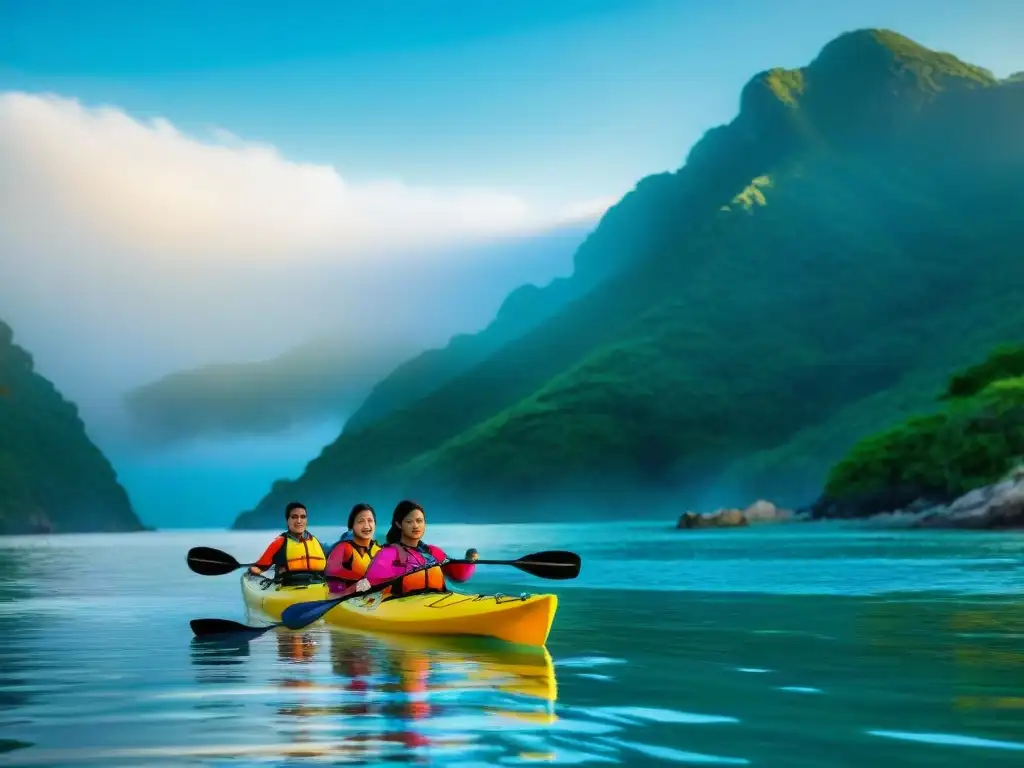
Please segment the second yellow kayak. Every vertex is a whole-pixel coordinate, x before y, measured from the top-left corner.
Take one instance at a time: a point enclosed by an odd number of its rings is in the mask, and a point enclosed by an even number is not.
[[[552,594],[515,596],[470,594],[457,592],[420,594],[384,600],[378,592],[346,600],[323,616],[326,623],[354,629],[397,634],[449,635],[488,637],[519,645],[542,646],[547,642],[557,608],[557,596]],[[246,605],[278,621],[284,609],[295,603],[332,598],[325,584],[285,587],[245,572],[240,580]]]

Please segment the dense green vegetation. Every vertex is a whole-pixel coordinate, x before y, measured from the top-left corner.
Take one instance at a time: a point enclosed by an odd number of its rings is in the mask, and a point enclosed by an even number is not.
[[[493,321],[479,333],[456,335],[444,348],[428,350],[404,362],[374,386],[368,397],[345,424],[345,431],[354,431],[429,394],[453,379],[471,369],[505,344],[540,324],[582,291],[577,282],[564,278],[557,278],[543,288],[530,285],[522,286],[508,296]]]
[[[1018,265],[1024,238],[1020,176],[1024,168],[1024,86],[997,80],[987,72],[886,31],[860,31],[833,40],[807,68],[761,72],[744,88],[736,120],[706,133],[678,172],[644,179],[633,194],[633,238],[603,221],[588,240],[588,248],[627,249],[631,257],[584,293],[460,373],[375,419],[348,429],[293,481],[279,481],[254,510],[239,517],[239,527],[270,525],[289,496],[332,505],[378,494],[382,503],[409,493],[429,504],[474,505],[488,516],[524,519],[556,501],[588,504],[592,514],[608,514],[615,503],[693,505],[718,493],[717,503],[743,504],[770,491],[774,500],[796,505],[815,497],[830,468],[862,436],[928,406],[951,372],[1000,342],[1024,337],[1024,272]]]
[[[1001,380],[1024,376],[1024,346],[1014,345],[999,345],[984,361],[956,373],[951,377],[943,398],[948,399],[970,397],[979,393],[991,385]]]
[[[985,361],[953,376],[944,395],[944,408],[936,412],[913,416],[897,426],[862,439],[830,472],[823,497],[815,507],[823,514],[862,516],[900,508],[919,500],[945,502],[977,487],[997,481],[1024,458],[1024,346],[1000,348]]]
[[[142,528],[109,462],[88,437],[74,405],[63,398],[49,381],[35,372],[32,357],[14,342],[12,328],[0,321],[0,534],[47,532],[134,531]]]

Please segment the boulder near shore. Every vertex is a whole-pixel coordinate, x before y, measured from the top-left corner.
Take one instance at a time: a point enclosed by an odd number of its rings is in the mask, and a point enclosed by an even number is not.
[[[707,513],[701,513],[690,511],[684,512],[677,521],[676,528],[681,529],[725,527],[743,527],[755,524],[788,522],[802,519],[791,510],[780,508],[771,502],[764,500],[758,500],[744,509],[734,508],[723,508]]]

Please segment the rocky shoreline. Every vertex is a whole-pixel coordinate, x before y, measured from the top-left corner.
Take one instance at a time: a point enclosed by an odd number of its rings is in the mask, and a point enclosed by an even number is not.
[[[1019,465],[998,482],[976,488],[948,502],[920,499],[908,505],[884,512],[867,515],[857,513],[856,504],[842,504],[823,498],[810,507],[793,510],[780,508],[768,501],[758,500],[745,509],[733,508],[719,509],[709,513],[686,512],[678,518],[675,528],[682,529],[741,527],[770,523],[790,523],[837,519],[854,520],[877,526],[913,529],[1024,530],[1024,465]]]
[[[923,529],[1004,530],[1024,530],[1024,466],[1019,466],[999,482],[976,488],[948,503],[931,503],[921,500],[901,509],[874,515],[866,520],[873,524],[896,527]]]

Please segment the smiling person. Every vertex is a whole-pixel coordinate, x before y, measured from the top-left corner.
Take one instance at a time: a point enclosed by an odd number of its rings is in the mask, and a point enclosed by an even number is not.
[[[395,508],[390,527],[386,535],[387,546],[383,547],[371,561],[365,575],[366,586],[361,580],[355,590],[361,591],[385,582],[397,579],[412,570],[433,564],[433,566],[409,575],[384,590],[384,598],[395,597],[424,592],[449,592],[445,578],[458,582],[466,582],[475,572],[475,565],[450,563],[440,566],[447,557],[444,551],[423,541],[426,525],[425,515],[421,505],[413,501],[403,499]],[[474,560],[478,558],[476,550],[471,549],[466,551],[466,559]]]
[[[322,575],[326,565],[326,558],[321,544],[307,529],[307,519],[308,515],[305,505],[299,502],[290,502],[285,509],[285,515],[287,530],[280,534],[272,541],[263,554],[249,570],[253,573],[261,573],[271,567],[275,567],[275,577],[283,581],[293,581],[313,575]]]
[[[329,588],[331,593],[342,592],[355,583],[357,591],[364,591],[370,588],[370,584],[363,578],[372,559],[382,548],[373,538],[376,526],[375,513],[371,505],[364,503],[354,505],[348,516],[347,529],[338,543],[331,551],[327,559],[326,574],[342,581],[332,580]]]

